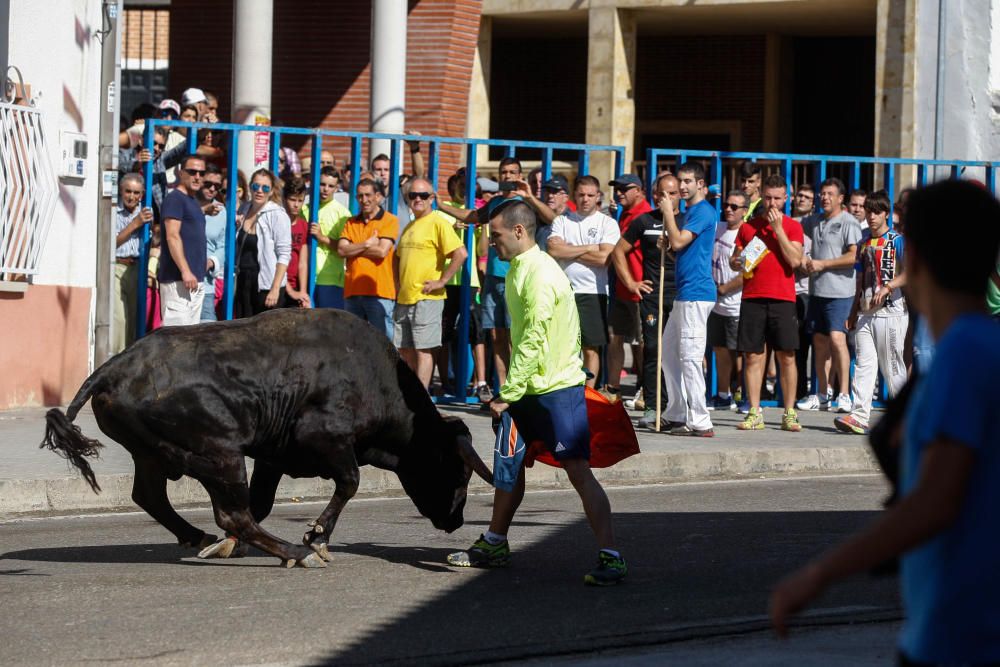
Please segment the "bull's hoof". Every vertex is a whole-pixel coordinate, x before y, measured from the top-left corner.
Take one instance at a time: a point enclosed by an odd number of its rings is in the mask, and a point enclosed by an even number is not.
[[[308,545],[314,550],[314,552],[327,562],[332,562],[333,558],[328,549],[327,543],[323,542],[313,542]]]
[[[303,545],[311,546],[321,538],[325,531],[323,526],[314,522],[309,522],[310,530],[303,534]]]
[[[193,541],[187,541],[179,542],[179,546],[182,548],[195,548],[201,550],[213,544],[218,540],[217,536],[208,534],[203,534],[203,535],[197,544]]]
[[[226,537],[202,549],[198,554],[198,558],[204,559],[213,558],[230,558],[236,550],[239,541],[234,537]]]
[[[308,568],[323,568],[327,567],[326,562],[318,553],[312,553],[301,559],[296,563],[299,567]]]

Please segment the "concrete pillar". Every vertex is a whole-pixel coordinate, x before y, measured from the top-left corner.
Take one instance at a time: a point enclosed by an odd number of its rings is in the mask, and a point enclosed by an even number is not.
[[[490,92],[492,37],[492,19],[485,15],[481,20],[478,40],[472,69],[467,121],[467,136],[471,138],[490,138]]]
[[[273,0],[235,0],[234,10],[233,122],[257,125],[258,118],[265,119],[270,123],[271,111]],[[239,153],[238,166],[249,176],[257,165],[266,166],[268,157],[260,154],[255,161],[254,149],[255,137],[253,132],[241,132],[239,139]]]
[[[378,0],[372,3],[371,80],[370,126],[372,132],[403,133],[405,124],[406,69],[407,39],[407,0]],[[390,154],[390,142],[385,140],[373,140],[370,145],[369,160],[380,153]]]
[[[875,154],[879,156],[890,157],[910,157],[916,154],[914,127],[916,68],[915,64],[916,34],[914,17],[916,12],[917,0],[878,0],[876,26]],[[927,48],[936,48],[931,43]]]
[[[635,20],[630,12],[610,7],[592,7],[588,13],[588,69],[586,131],[586,143],[626,146],[624,170],[631,170],[635,129],[635,115],[634,92],[636,33]],[[604,184],[614,176],[614,155],[607,153],[594,153],[590,159],[590,172]]]

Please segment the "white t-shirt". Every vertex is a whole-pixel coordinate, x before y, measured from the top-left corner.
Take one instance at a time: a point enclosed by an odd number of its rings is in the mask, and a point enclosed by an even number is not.
[[[731,230],[727,228],[727,223],[723,221],[718,223],[716,228],[712,262],[712,272],[714,281],[718,287],[739,276],[739,272],[731,269],[729,261],[733,253],[736,237],[739,231],[739,227]],[[718,298],[713,310],[715,314],[727,317],[739,317],[742,295],[742,289]]]
[[[575,211],[568,211],[564,214],[556,217],[552,223],[549,238],[561,238],[569,245],[579,246],[584,245],[616,244],[621,236],[617,221],[600,211],[596,211],[585,218]],[[606,266],[598,267],[589,266],[578,261],[557,260],[569,279],[575,293],[586,294],[608,294],[608,272]]]

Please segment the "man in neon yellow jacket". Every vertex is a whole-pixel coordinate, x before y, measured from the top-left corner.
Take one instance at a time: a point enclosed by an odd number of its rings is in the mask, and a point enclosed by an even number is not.
[[[506,298],[512,321],[512,359],[506,381],[490,405],[494,418],[508,410],[525,442],[541,441],[561,464],[581,499],[599,547],[598,565],[583,578],[590,585],[614,585],[623,579],[627,571],[625,561],[616,549],[608,498],[589,466],[590,435],[586,409],[578,312],[570,282],[558,264],[535,244],[535,212],[522,201],[508,200],[491,212],[490,239],[500,258],[511,263],[507,279]],[[513,492],[496,489],[490,527],[467,551],[449,554],[448,563],[459,566],[498,567],[509,564],[510,551],[506,535],[525,490],[523,464]]]

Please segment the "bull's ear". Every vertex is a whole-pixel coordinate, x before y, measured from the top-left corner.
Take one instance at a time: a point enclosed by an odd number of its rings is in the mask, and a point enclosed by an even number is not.
[[[488,467],[475,450],[472,444],[471,436],[467,435],[460,435],[455,440],[457,452],[466,463],[472,468],[474,472],[488,484],[493,486],[493,474]]]

